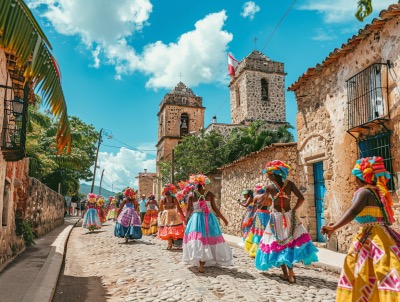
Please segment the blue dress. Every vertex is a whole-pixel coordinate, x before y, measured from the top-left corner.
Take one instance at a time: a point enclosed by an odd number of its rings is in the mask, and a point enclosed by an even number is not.
[[[116,237],[132,239],[141,239],[142,237],[141,223],[140,218],[135,209],[134,204],[130,203],[126,203],[123,209],[117,219],[116,226],[115,224],[114,234]]]
[[[102,226],[98,213],[95,207],[95,203],[88,203],[87,210],[84,216],[82,227],[89,229],[91,231],[95,230],[96,229],[100,229]]]

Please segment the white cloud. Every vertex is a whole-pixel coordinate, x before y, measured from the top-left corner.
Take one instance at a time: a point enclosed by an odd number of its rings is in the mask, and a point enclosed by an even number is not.
[[[312,40],[321,41],[329,41],[337,39],[337,36],[333,33],[331,31],[327,32],[323,29],[322,28],[318,28],[314,31],[316,31],[316,34],[313,38],[312,36]]]
[[[355,15],[357,8],[357,1],[341,0],[334,1],[328,0],[307,0],[305,4],[299,6],[298,9],[301,10],[317,11],[322,15],[324,22],[329,23],[337,23],[352,22],[356,21]],[[395,2],[394,0],[382,0],[378,1],[373,1],[373,7],[375,15]]]
[[[243,6],[243,11],[241,12],[241,16],[245,18],[247,17],[251,20],[253,19],[256,13],[260,11],[260,8],[255,2],[251,1],[247,1]]]
[[[156,159],[148,159],[148,154],[145,152],[135,151],[122,147],[117,153],[99,152],[99,156],[98,163],[101,169],[97,169],[95,182],[98,186],[101,176],[101,171],[105,169],[103,181],[103,187],[109,190],[114,189],[114,192],[121,190],[128,186],[137,188],[138,184],[138,180],[135,178],[139,172],[143,172],[145,168],[150,172],[156,172]]]
[[[221,82],[227,79],[226,72],[226,53],[229,42],[233,40],[233,35],[222,29],[228,16],[224,11],[210,14],[195,23],[194,29],[181,35],[176,41],[167,44],[163,41],[159,41],[146,45],[141,53],[136,50],[133,44],[135,33],[140,32],[144,27],[149,25],[149,20],[153,5],[148,0],[29,0],[30,7],[38,9],[44,17],[48,19],[58,33],[65,35],[77,35],[92,55],[94,62],[91,66],[97,68],[103,63],[114,65],[116,73],[115,78],[120,80],[122,75],[129,75],[135,72],[141,72],[149,76],[146,86],[150,88],[170,88],[176,85],[179,73],[183,73],[183,81],[190,86],[195,86],[201,83]]]

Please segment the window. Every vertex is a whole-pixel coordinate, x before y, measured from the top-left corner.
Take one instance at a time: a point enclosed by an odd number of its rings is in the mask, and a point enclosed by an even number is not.
[[[380,63],[375,63],[370,66],[351,78],[347,81],[348,103],[348,128],[351,129],[377,120],[384,119],[387,114],[388,76],[388,65]]]
[[[182,97],[182,104],[186,104],[185,105],[187,104],[187,98],[186,97]]]
[[[180,119],[180,135],[181,137],[187,135],[189,132],[189,118],[188,114],[184,113],[182,113]]]
[[[266,79],[262,79],[261,82],[261,97],[263,101],[268,101],[269,97],[268,92],[268,81]]]
[[[236,87],[235,89],[236,103],[236,107],[239,107],[241,103],[240,100],[240,94],[239,87]]]
[[[393,176],[394,176],[393,172],[392,159],[390,149],[390,136],[391,132],[386,132],[380,134],[374,135],[358,141],[358,145],[360,152],[360,157],[365,157],[380,156],[384,158],[384,163],[386,168],[391,174],[391,178],[387,185],[388,185],[389,190],[395,190],[395,188]]]

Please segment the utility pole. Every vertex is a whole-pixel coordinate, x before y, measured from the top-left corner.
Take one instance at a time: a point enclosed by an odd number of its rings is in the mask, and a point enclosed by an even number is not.
[[[173,185],[174,181],[174,156],[175,158],[174,153],[174,148],[172,148],[171,157],[171,182]]]
[[[102,182],[105,169],[103,169],[102,172],[100,181],[99,194],[100,196],[101,194],[102,186]]]
[[[96,173],[97,165],[98,155],[100,147],[102,140],[103,127],[100,131],[99,135],[98,144],[97,148],[95,161],[94,168],[92,184],[91,189],[91,193],[93,193],[94,189],[94,185]]]

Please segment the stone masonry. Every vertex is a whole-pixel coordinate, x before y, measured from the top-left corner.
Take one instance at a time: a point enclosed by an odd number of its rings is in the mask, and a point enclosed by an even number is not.
[[[155,194],[156,177],[156,173],[150,173],[145,170],[144,172],[140,172],[136,178],[138,179],[138,197],[141,197],[142,193],[146,195],[146,199],[150,194]]]
[[[281,160],[289,164],[292,168],[289,177],[292,181],[296,182],[295,177],[297,173],[297,143],[289,143],[287,144],[274,144],[259,151],[250,154],[232,163],[221,168],[222,176],[221,203],[221,212],[226,217],[229,222],[228,226],[221,224],[223,232],[229,234],[237,236],[242,236],[241,229],[242,220],[246,210],[238,204],[238,199],[241,199],[241,193],[244,188],[253,189],[255,184],[260,182],[264,183],[268,182],[267,176],[262,174],[265,164],[269,161],[276,159]],[[307,218],[302,208],[299,212],[299,217],[303,218],[303,222],[307,225]],[[304,190],[300,186],[299,190]],[[292,202],[296,201],[294,198]]]
[[[343,46],[344,51],[335,50],[323,63],[308,71],[296,82],[289,89],[295,92],[298,107],[297,126],[299,159],[298,180],[301,187],[305,189],[305,194],[307,202],[308,216],[315,217],[314,186],[312,164],[319,161],[323,162],[326,191],[324,204],[325,208],[325,223],[336,222],[350,206],[353,194],[356,188],[351,172],[359,153],[356,139],[348,133],[348,107],[347,80],[368,67],[374,63],[385,63],[389,60],[391,64],[389,69],[381,67],[388,72],[388,84],[383,78],[383,85],[388,87],[388,102],[385,106],[385,111],[389,119],[385,122],[385,127],[392,131],[391,138],[391,152],[393,168],[397,177],[395,181],[396,189],[399,189],[398,181],[400,166],[400,90],[398,76],[400,72],[400,15],[383,11],[380,16],[385,21],[379,21],[379,26],[367,26]],[[354,222],[337,231],[335,240],[338,244],[329,248],[347,251],[352,237],[358,227]],[[369,124],[368,129],[359,129],[352,133],[355,137],[365,137],[385,130],[383,126]],[[399,229],[400,214],[399,191],[391,193],[395,203],[395,218],[397,222],[395,228]],[[396,4],[390,7],[398,11],[400,6]],[[313,220],[311,226],[314,232],[315,225]]]

